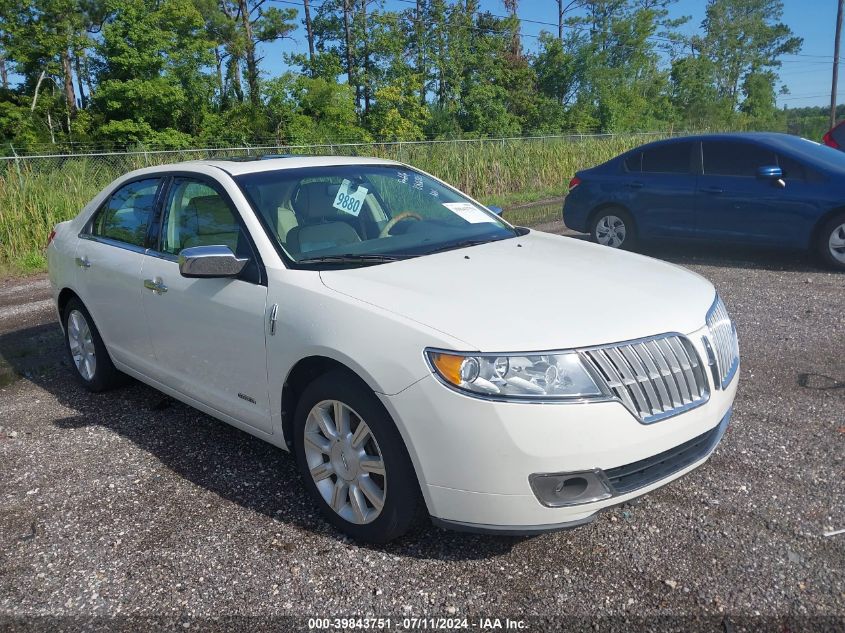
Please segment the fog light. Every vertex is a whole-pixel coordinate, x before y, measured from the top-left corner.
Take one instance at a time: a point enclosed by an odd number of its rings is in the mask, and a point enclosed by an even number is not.
[[[542,474],[534,474],[529,477],[530,484],[535,495],[542,504],[553,507],[569,506],[589,503],[609,498],[613,495],[601,470],[595,470],[572,473]]]

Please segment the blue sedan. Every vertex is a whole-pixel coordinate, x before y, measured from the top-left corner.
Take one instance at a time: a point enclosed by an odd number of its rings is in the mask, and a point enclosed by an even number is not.
[[[845,270],[845,154],[805,139],[778,133],[740,133],[681,137],[643,145],[598,166],[575,173],[563,210],[564,223],[571,229],[590,233],[595,242],[617,248],[633,248],[640,239],[692,239],[741,243],[812,250],[832,267]]]

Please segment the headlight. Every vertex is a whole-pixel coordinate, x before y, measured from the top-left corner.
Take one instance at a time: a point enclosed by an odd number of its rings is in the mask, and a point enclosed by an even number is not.
[[[477,395],[514,400],[555,400],[607,397],[576,352],[546,353],[534,355],[511,355],[477,354],[426,350],[426,355],[432,369],[438,377],[450,387]]]
[[[714,372],[713,376],[716,387],[724,389],[731,381],[739,365],[739,354],[738,341],[736,329],[723,302],[717,293],[714,301],[706,316],[706,323],[710,331],[710,337],[715,354],[715,358],[711,359],[711,367]],[[706,346],[710,347],[710,342],[706,342]]]

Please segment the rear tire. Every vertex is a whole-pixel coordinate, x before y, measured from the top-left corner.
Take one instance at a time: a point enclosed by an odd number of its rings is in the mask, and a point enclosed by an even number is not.
[[[113,365],[102,339],[89,312],[79,299],[72,297],[64,308],[63,317],[65,343],[72,370],[78,381],[88,390],[94,392],[104,391],[116,387],[122,382],[123,376]]]
[[[825,264],[837,270],[845,270],[845,213],[841,213],[831,218],[824,224],[819,232],[815,248],[818,255]]]
[[[413,466],[401,436],[393,421],[373,392],[360,379],[343,370],[336,370],[319,377],[305,389],[298,403],[294,421],[294,449],[305,487],[314,498],[327,521],[356,540],[372,543],[385,543],[406,534],[419,517],[422,500]]]
[[[597,212],[594,216],[591,223],[591,238],[596,243],[614,248],[626,250],[632,250],[637,244],[637,232],[633,218],[626,210],[620,207],[607,207]]]

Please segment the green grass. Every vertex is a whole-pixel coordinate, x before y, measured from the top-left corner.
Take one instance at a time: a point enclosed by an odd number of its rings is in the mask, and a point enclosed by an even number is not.
[[[512,193],[482,197],[480,201],[487,205],[498,206],[505,209],[522,206],[528,204],[544,200],[558,199],[565,195],[566,191],[566,182],[565,184],[545,188],[514,192]]]
[[[624,151],[656,137],[639,135],[626,136],[541,139],[489,140],[468,142],[458,141],[418,144],[375,145],[351,147],[315,148],[310,152],[297,148],[291,150],[296,153],[339,153],[375,156],[402,161],[429,172],[486,203],[507,208],[516,204],[563,195],[569,180],[577,170],[601,163]],[[46,264],[42,250],[54,224],[73,217],[106,185],[119,175],[136,168],[173,161],[213,157],[206,152],[185,152],[178,156],[171,154],[141,154],[128,156],[76,157],[57,159],[23,159],[0,163],[0,269],[25,274],[43,270]],[[529,224],[550,220],[552,212],[548,206],[507,211],[505,217],[514,223]]]
[[[562,216],[562,201],[557,201],[552,203],[534,206],[520,207],[512,209],[506,209],[503,214],[504,219],[514,225],[531,227],[556,220],[561,220]]]

